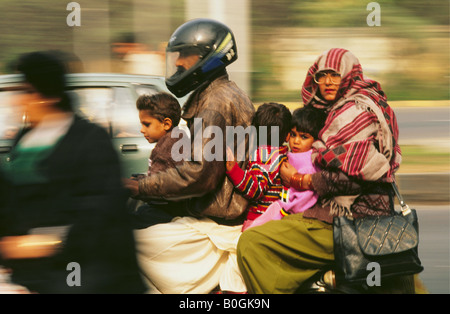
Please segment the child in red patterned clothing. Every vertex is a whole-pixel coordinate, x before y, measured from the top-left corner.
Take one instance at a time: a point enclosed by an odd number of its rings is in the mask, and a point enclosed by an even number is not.
[[[296,168],[298,172],[312,174],[320,169],[312,162],[313,144],[319,137],[319,131],[323,128],[326,117],[325,113],[314,108],[306,107],[302,107],[295,110],[292,114],[292,128],[287,140],[289,145],[290,151],[287,155],[289,163]],[[258,226],[272,220],[278,220],[287,215],[302,212],[314,206],[318,199],[318,195],[315,191],[284,186],[280,199],[272,203],[263,214],[254,221],[248,228]]]
[[[250,200],[247,217],[242,229],[243,231],[257,218],[264,213],[267,208],[275,201],[279,199],[283,186],[279,174],[279,169],[281,165],[287,158],[288,147],[283,145],[287,138],[291,129],[291,123],[292,115],[288,108],[281,104],[275,103],[263,103],[257,110],[253,119],[252,124],[257,130],[258,139],[261,140],[262,136],[267,135],[267,139],[266,143],[259,143],[245,171],[238,166],[231,151],[227,150],[226,172],[236,189],[246,198]],[[267,134],[259,134],[260,131],[264,131],[265,126],[267,130]],[[277,143],[271,143],[273,138],[278,139]],[[271,133],[274,128],[274,134]]]

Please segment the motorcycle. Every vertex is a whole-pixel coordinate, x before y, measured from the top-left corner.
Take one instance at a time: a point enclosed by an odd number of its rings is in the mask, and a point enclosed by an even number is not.
[[[300,286],[300,288],[295,292],[298,294],[414,294],[416,289],[416,284],[420,284],[415,276],[404,276],[391,278],[383,280],[383,285],[377,286],[370,286],[366,283],[354,283],[346,282],[345,280],[337,278],[335,271],[331,269],[319,272]]]

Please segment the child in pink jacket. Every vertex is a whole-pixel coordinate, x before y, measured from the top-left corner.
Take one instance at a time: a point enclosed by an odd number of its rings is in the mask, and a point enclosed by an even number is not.
[[[312,162],[311,153],[312,155],[312,145],[314,141],[318,139],[318,135],[324,124],[325,120],[325,115],[316,109],[307,107],[303,107],[294,111],[292,117],[292,127],[288,139],[290,151],[287,155],[289,163],[297,169],[299,173],[306,174],[313,174],[319,170]],[[263,214],[254,220],[246,229],[261,225],[271,220],[278,220],[287,215],[302,212],[311,207],[317,202],[318,197],[316,192],[311,190],[297,190],[293,188],[284,187],[281,193],[281,199],[272,203]]]

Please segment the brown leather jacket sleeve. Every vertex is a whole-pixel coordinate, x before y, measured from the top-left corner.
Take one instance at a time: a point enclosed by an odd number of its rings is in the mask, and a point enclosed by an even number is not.
[[[148,196],[160,196],[166,199],[174,200],[178,198],[182,199],[201,196],[214,190],[225,177],[225,169],[223,160],[224,156],[217,156],[217,160],[209,161],[205,160],[205,154],[209,154],[209,149],[205,148],[209,143],[214,144],[210,138],[203,137],[202,130],[209,126],[219,126],[220,130],[224,129],[224,120],[221,115],[210,111],[203,111],[196,119],[195,125],[190,127],[191,133],[191,149],[190,160],[176,167],[168,170],[164,172],[152,175],[140,181],[140,194]],[[222,140],[219,146],[223,146]],[[221,147],[222,152],[224,147]]]

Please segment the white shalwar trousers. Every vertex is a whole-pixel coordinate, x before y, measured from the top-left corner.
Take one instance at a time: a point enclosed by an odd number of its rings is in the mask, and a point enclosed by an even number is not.
[[[149,287],[149,293],[179,294],[199,294],[208,293],[218,286],[224,291],[245,292],[246,288],[237,265],[236,254],[236,247],[241,233],[242,225],[232,226],[221,225],[207,218],[199,219],[191,217],[176,217],[171,222],[152,226],[145,229],[135,230],[135,236],[138,260],[144,277]]]

